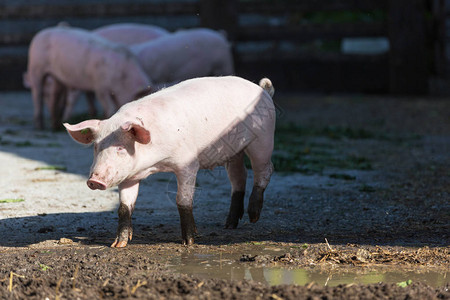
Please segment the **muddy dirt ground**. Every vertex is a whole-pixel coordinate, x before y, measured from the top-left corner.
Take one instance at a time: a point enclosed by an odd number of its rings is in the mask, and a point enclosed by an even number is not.
[[[450,239],[450,100],[430,98],[395,98],[379,96],[323,96],[276,94],[278,110],[278,125],[273,159],[276,171],[267,190],[261,218],[256,224],[250,224],[245,214],[236,230],[223,229],[229,206],[230,186],[223,168],[200,172],[197,183],[194,211],[199,234],[193,247],[181,246],[178,214],[175,203],[176,181],[172,174],[157,174],[143,181],[133,218],[135,233],[131,242],[124,250],[108,248],[116,235],[118,190],[90,191],[85,183],[92,157],[92,149],[75,144],[65,132],[35,131],[32,126],[32,106],[29,92],[0,94],[0,287],[0,298],[19,299],[167,298],[218,299],[449,299]],[[262,267],[312,271],[335,276],[345,273],[366,273],[375,270],[379,275],[391,271],[441,274],[440,279],[430,283],[406,277],[400,282],[381,280],[375,283],[356,282],[331,286],[313,277],[303,285],[286,284],[278,285],[267,279],[266,273],[255,274]],[[227,273],[226,263],[246,269],[243,274]],[[247,196],[251,190],[251,172],[248,173]],[[80,100],[78,114],[85,110]],[[189,264],[196,259],[200,261],[197,265]]]

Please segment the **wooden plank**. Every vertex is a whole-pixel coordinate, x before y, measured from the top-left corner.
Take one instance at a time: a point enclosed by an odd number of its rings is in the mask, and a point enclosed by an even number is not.
[[[179,28],[199,27],[201,21],[197,15],[187,16],[175,16],[171,15],[167,16],[163,16],[139,16],[117,17],[89,18],[77,18],[65,17],[49,19],[35,19],[13,20],[0,20],[0,45],[21,45],[28,44],[31,40],[31,39],[38,31],[48,27],[56,26],[59,22],[64,21],[68,23],[72,26],[91,30],[109,24],[129,22],[160,26],[169,30],[175,30]]]
[[[156,2],[148,1],[127,1],[123,0],[105,1],[98,0],[90,1],[70,1],[44,0],[37,3],[26,1],[16,1],[16,3],[11,3],[11,1],[0,1],[0,18],[51,18],[57,16],[68,15],[81,17],[96,16],[137,15],[176,14],[194,14],[200,11],[200,1],[160,1]],[[331,0],[309,1],[283,0],[285,1],[259,1],[239,1],[239,9],[241,13],[276,14],[291,12],[303,12],[355,10],[363,10],[386,9],[388,0],[367,0],[363,1],[355,0]]]
[[[237,8],[238,0],[199,0],[200,4],[200,12],[201,26],[211,28],[217,30],[226,30],[229,39],[233,40],[235,35],[236,30],[238,25],[238,6]]]
[[[307,61],[324,63],[328,62],[333,63],[354,62],[356,63],[375,62],[381,60],[387,60],[388,54],[370,55],[346,54],[338,52],[313,51],[295,52],[275,51],[277,52],[261,52],[257,53],[247,52],[236,52],[236,60],[241,62],[250,63],[260,61],[270,62],[271,61],[275,62],[280,61],[288,61],[305,62]]]
[[[387,25],[381,22],[375,23],[355,23],[333,24],[306,24],[294,26],[273,26],[267,25],[242,27],[237,30],[237,40],[282,40],[287,39],[304,42],[316,39],[337,39],[345,37],[359,37],[382,36],[387,36]]]
[[[159,2],[155,3],[143,1],[91,1],[87,2],[71,1],[57,1],[53,4],[52,1],[43,1],[45,2],[33,3],[33,2],[14,4],[0,4],[0,18],[52,18],[65,16],[78,17],[103,17],[141,15],[165,15],[192,14],[197,14],[199,10],[198,2],[171,2]]]
[[[304,13],[308,12],[327,11],[363,10],[363,11],[379,9],[382,10],[386,10],[388,6],[388,0],[367,0],[363,1],[357,0],[310,0],[306,1],[290,0],[267,1],[256,0],[252,1],[240,1],[239,7],[241,13],[255,13],[272,15],[276,14],[285,13],[300,12]]]
[[[388,27],[389,25],[390,55],[390,70],[389,74],[390,80],[390,91],[395,94],[426,94],[428,91],[428,67],[429,57],[427,56],[426,39],[425,4],[423,0],[396,0],[390,2]]]
[[[255,82],[259,81],[261,77],[266,76],[271,79],[276,89],[280,91],[326,92],[386,93],[389,87],[388,64],[388,57],[386,55],[364,61],[358,60],[332,61],[306,60],[257,60],[245,62],[239,61],[236,62],[236,73],[241,76]]]

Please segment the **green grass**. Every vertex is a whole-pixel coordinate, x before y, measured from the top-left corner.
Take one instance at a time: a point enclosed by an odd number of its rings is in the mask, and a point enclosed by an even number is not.
[[[47,170],[52,170],[65,171],[68,169],[64,166],[42,166],[44,167],[39,167],[35,168],[36,171]]]
[[[46,271],[53,268],[51,268],[51,267],[44,264],[39,264],[40,269],[45,272]]]
[[[373,187],[369,185],[363,184],[365,185],[362,185],[359,189],[360,192],[364,192],[371,193],[376,191],[377,190]]]
[[[272,160],[276,171],[281,172],[299,172],[307,174],[322,174],[325,169],[350,170],[374,170],[370,159],[362,155],[348,154],[348,150],[350,146],[345,146],[349,141],[368,140],[373,140],[391,143],[408,143],[413,142],[421,138],[419,135],[399,135],[389,134],[383,131],[378,132],[361,128],[354,128],[342,126],[306,127],[290,123],[277,124],[274,140],[275,144]],[[347,180],[354,180],[355,178],[343,175],[333,174],[330,177]],[[250,163],[246,159],[246,167],[251,168]]]
[[[13,203],[24,202],[25,200],[21,198],[10,198],[8,199],[0,199],[0,203]]]
[[[412,280],[410,279],[402,282],[398,282],[397,285],[397,286],[405,288],[406,287],[412,284]]]
[[[29,141],[21,141],[23,142],[18,142],[14,143],[14,146],[17,147],[30,147],[34,145]]]
[[[355,180],[356,178],[356,177],[351,175],[338,173],[334,173],[329,175],[330,178],[346,180]]]
[[[387,16],[385,12],[381,10],[372,10],[370,11],[324,11],[304,13],[299,16],[299,21],[304,22],[316,24],[331,24],[354,23],[364,23],[381,22],[386,20]]]
[[[19,134],[20,133],[16,130],[7,129],[2,133],[6,135],[11,135],[15,136]]]
[[[372,170],[372,163],[368,158],[363,156],[346,154],[341,142],[336,141],[371,139],[375,139],[379,138],[384,139],[383,135],[379,134],[363,129],[354,129],[346,127],[332,126],[328,126],[321,128],[312,128],[299,126],[292,124],[282,124],[277,126],[275,136],[275,147],[272,159],[276,172],[298,172],[306,174],[322,174],[325,169],[329,168],[347,170]],[[354,177],[334,174],[334,178],[349,180],[354,180]],[[248,159],[245,164],[250,167]]]

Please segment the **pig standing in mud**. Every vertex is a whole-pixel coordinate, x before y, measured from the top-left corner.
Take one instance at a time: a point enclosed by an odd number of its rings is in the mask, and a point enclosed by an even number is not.
[[[232,75],[234,71],[232,54],[230,45],[223,34],[219,32],[209,29],[202,28],[198,29],[181,30],[176,32],[145,43],[133,45],[129,47],[135,55],[154,84],[166,84],[170,85],[187,79],[206,76],[219,76]]]
[[[111,116],[121,105],[136,98],[136,95],[148,89],[151,83],[134,56],[124,46],[118,45],[85,30],[62,27],[54,27],[39,32],[33,39],[30,46],[28,68],[28,77],[32,92],[34,108],[34,121],[37,128],[43,128],[42,108],[43,104],[43,86],[45,77],[51,75],[55,77],[63,84],[72,88],[89,91],[93,91],[103,106],[106,116]]]
[[[226,228],[236,228],[244,212],[244,197],[247,173],[244,163],[244,153],[250,158],[254,176],[253,188],[247,210],[251,222],[256,222],[259,218],[263,203],[263,194],[273,171],[271,159],[274,144],[275,110],[272,97],[274,90],[271,82],[267,78],[261,79],[260,86],[238,77],[207,77],[188,80],[127,104],[120,108],[111,118],[104,120],[87,120],[75,125],[64,124],[72,138],[82,144],[94,144],[94,159],[87,184],[90,188],[103,190],[118,185],[120,202],[118,232],[112,247],[125,247],[132,236],[131,216],[135,206],[140,181],[150,175],[159,172],[172,172],[176,174],[178,187],[176,201],[180,217],[183,244],[193,244],[196,231],[192,208],[196,177],[198,169],[211,169],[219,165],[225,165],[232,187],[231,204],[226,224]]]

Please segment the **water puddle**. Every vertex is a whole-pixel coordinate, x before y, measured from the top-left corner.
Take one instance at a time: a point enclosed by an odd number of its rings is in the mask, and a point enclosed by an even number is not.
[[[206,279],[213,278],[231,280],[252,280],[271,285],[288,284],[306,285],[313,282],[319,285],[328,286],[336,286],[340,284],[369,284],[381,282],[390,283],[395,283],[404,282],[410,280],[414,282],[421,282],[435,287],[444,286],[450,282],[450,279],[446,272],[424,271],[420,272],[396,270],[394,271],[385,271],[387,270],[361,272],[361,269],[350,271],[349,270],[323,271],[315,269],[308,269],[265,266],[256,266],[238,261],[241,255],[234,253],[209,254],[187,253],[171,259],[170,264],[170,269],[182,274],[187,274]]]

